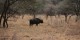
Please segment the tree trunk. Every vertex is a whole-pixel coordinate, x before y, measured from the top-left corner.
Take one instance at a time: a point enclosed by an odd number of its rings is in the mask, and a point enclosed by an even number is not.
[[[1,25],[2,21],[1,23],[3,17],[3,13],[2,12],[0,19],[0,27]]]
[[[22,15],[22,20],[24,17],[24,15]]]
[[[67,16],[69,15],[65,15],[65,22],[67,22]]]
[[[36,16],[34,12],[33,14],[33,18],[36,18]]]
[[[5,17],[3,23],[3,28],[5,28]]]
[[[46,13],[46,19],[48,19],[49,14],[48,16]]]
[[[76,23],[79,19],[79,15],[77,15],[76,19]]]
[[[3,24],[4,29],[6,26],[7,19],[6,21],[7,17],[6,13],[7,15],[7,9],[9,8],[6,8],[6,11],[4,13],[3,19],[4,17]]]

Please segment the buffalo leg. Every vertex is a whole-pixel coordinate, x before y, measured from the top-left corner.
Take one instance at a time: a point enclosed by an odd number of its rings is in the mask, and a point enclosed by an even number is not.
[[[30,24],[31,27],[33,24]]]
[[[38,26],[38,24],[35,25]]]

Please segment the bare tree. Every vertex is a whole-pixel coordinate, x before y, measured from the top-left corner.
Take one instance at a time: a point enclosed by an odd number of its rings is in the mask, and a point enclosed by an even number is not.
[[[7,19],[8,10],[9,10],[11,5],[15,3],[17,0],[13,1],[14,0],[10,1],[12,0],[6,0],[4,4],[3,11],[1,14],[0,21],[0,26],[2,22],[3,24],[4,29],[7,25],[8,28],[8,22],[7,24],[8,17]],[[2,21],[2,19],[3,19],[3,20]]]

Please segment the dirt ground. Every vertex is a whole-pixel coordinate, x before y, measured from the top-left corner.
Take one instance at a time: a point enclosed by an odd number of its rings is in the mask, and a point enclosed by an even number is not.
[[[8,21],[9,25],[9,28],[0,28],[0,40],[80,40],[80,22],[78,21],[79,22],[75,22],[75,16],[72,16],[70,20],[69,18],[69,22],[68,20],[67,24],[64,20],[64,16],[56,17],[56,19],[53,15],[51,19],[50,16],[47,20],[45,16],[46,15],[39,15],[36,17],[43,19],[44,23],[43,24],[39,24],[39,26],[33,25],[34,26],[29,26],[29,20],[33,17],[29,15],[25,15],[23,19],[20,17],[21,18],[17,18],[17,20],[15,19],[12,21]]]

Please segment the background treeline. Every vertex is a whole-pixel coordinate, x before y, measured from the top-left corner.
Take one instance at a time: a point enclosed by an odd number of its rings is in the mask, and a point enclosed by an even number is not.
[[[71,19],[71,15],[72,16],[76,15],[76,21],[75,19],[76,23],[79,19],[80,17],[80,0],[0,0],[0,26],[1,24],[4,28],[7,27],[8,27],[8,22],[7,24],[8,18],[13,17],[17,16],[15,15],[20,16],[24,16],[26,14],[33,15],[33,18],[35,18],[37,14],[38,15],[45,14],[47,18],[49,16],[54,16],[59,15],[57,16],[64,15],[65,17],[65,21],[67,21],[67,18],[69,14]]]

